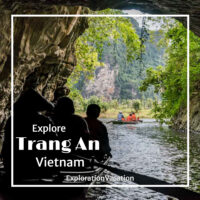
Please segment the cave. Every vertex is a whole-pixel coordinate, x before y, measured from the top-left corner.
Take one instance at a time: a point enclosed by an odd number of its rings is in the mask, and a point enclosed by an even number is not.
[[[50,101],[54,101],[54,92],[60,93],[65,95],[69,94],[69,90],[66,85],[67,79],[76,64],[76,58],[74,54],[74,44],[76,40],[84,31],[88,26],[87,19],[74,17],[68,18],[48,18],[47,23],[44,18],[25,18],[15,18],[14,23],[15,28],[14,35],[15,46],[14,51],[15,78],[14,83],[15,87],[14,92],[14,98],[17,99],[23,90],[31,87],[35,89],[46,98]],[[1,17],[0,22],[1,27],[0,40],[0,83],[0,137],[3,137],[3,129],[10,114],[11,101],[10,74],[11,59],[10,55],[11,47],[11,33],[10,18],[11,14],[88,14],[88,9],[99,10],[107,8],[124,9],[136,9],[146,13],[169,14],[190,14],[190,27],[193,32],[200,36],[200,29],[199,22],[200,18],[199,11],[199,0],[185,2],[182,0],[171,1],[145,0],[111,0],[107,1],[89,0],[48,0],[44,1],[40,0],[32,1],[20,0],[16,1],[6,0],[0,0]]]
[[[27,89],[33,88],[48,100],[52,102],[58,97],[68,95],[70,91],[66,84],[68,79],[76,65],[77,61],[75,54],[75,42],[88,27],[88,18],[71,17],[67,18],[61,17],[49,18],[16,17],[14,20],[14,77],[14,99],[16,100],[20,97],[21,93]],[[11,14],[76,14],[88,14],[92,10],[102,10],[107,8],[111,8],[123,10],[129,10],[133,9],[138,10],[144,13],[155,14],[190,14],[190,30],[200,37],[200,27],[199,23],[200,19],[200,4],[199,0],[188,1],[180,0],[169,1],[165,0],[161,1],[157,0],[65,0],[0,0],[0,53],[0,144],[0,155],[4,136],[4,127],[10,115],[11,103]],[[196,132],[200,132],[200,126],[199,122],[200,116],[200,103],[198,94],[194,94],[190,103],[190,126],[192,131]],[[187,126],[187,119],[186,110],[182,109],[174,122],[174,126],[185,130]],[[53,193],[52,199],[57,198],[57,194]],[[180,20],[186,27],[186,23],[180,18],[176,18]],[[41,188],[42,193],[49,191]],[[19,189],[19,193],[24,191]]]

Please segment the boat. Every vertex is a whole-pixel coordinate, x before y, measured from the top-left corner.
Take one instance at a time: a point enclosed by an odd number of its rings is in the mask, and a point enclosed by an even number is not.
[[[122,121],[112,120],[114,121],[110,121],[106,123],[118,124],[120,125],[127,124],[136,124],[144,122],[142,120],[132,121]]]

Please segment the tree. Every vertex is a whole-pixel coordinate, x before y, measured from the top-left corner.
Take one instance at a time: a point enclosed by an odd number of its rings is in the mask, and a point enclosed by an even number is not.
[[[174,21],[173,25],[165,27],[164,37],[160,42],[161,45],[166,45],[167,48],[166,53],[166,66],[159,66],[155,69],[151,68],[147,69],[146,73],[146,77],[142,84],[140,88],[144,92],[149,86],[153,85],[156,93],[160,93],[162,98],[162,103],[154,102],[154,109],[155,117],[163,122],[163,119],[169,118],[171,119],[178,114],[181,108],[186,108],[187,96],[187,31],[185,27],[178,21]],[[200,74],[200,39],[192,33],[190,31],[190,90],[193,92],[198,91],[198,87]]]
[[[134,100],[132,106],[135,110],[136,112],[136,113],[140,110],[141,104],[139,100]]]

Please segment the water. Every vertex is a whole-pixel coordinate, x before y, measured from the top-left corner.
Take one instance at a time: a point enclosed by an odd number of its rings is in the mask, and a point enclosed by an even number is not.
[[[110,163],[111,166],[146,175],[175,184],[186,184],[187,176],[187,138],[185,133],[179,133],[169,129],[167,125],[161,126],[153,120],[145,119],[143,123],[135,125],[120,125],[106,124],[109,133],[110,143],[112,150],[113,157]],[[124,188],[114,188],[90,188],[87,195],[87,200],[106,200],[110,199],[115,200],[143,199],[164,200],[169,197],[145,188],[132,188],[128,187]],[[199,155],[199,149],[200,139],[199,135],[194,135],[191,139],[192,146],[191,157],[191,170],[192,176],[191,189],[200,192],[199,184],[200,186],[199,171],[200,173],[198,164],[200,160]],[[114,183],[112,179],[104,182],[98,182],[95,184],[101,184],[112,185],[114,184],[125,185],[135,184],[130,181],[115,181]],[[106,170],[103,175],[117,176]]]

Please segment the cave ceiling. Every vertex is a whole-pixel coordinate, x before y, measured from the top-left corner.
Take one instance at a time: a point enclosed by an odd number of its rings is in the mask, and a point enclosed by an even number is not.
[[[190,28],[193,32],[199,36],[200,36],[200,0],[20,0],[16,1],[12,0],[3,0],[3,1],[7,6],[8,7],[12,8],[12,5],[18,3],[16,2],[31,5],[37,7],[39,3],[40,4],[47,6],[51,4],[58,5],[58,4],[62,5],[71,6],[83,6],[88,7],[93,10],[101,10],[107,8],[112,8],[124,10],[132,9],[136,9],[142,12],[152,14],[189,14],[190,16]]]

